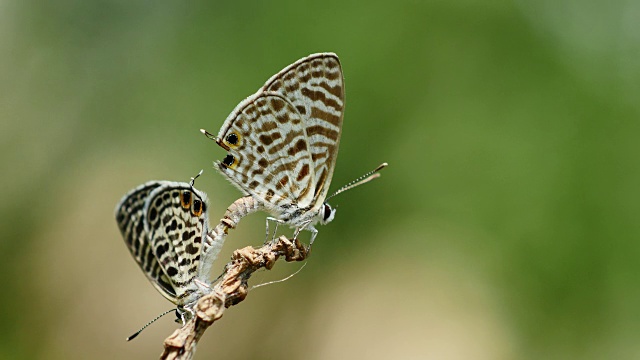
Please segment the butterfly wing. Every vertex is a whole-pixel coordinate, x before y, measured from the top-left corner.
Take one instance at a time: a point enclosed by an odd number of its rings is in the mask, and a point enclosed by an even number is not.
[[[327,195],[335,166],[341,133],[344,109],[344,83],[340,61],[335,53],[320,53],[308,56],[290,65],[268,80],[261,90],[265,92],[276,92],[287,98],[303,118],[314,170],[315,178],[313,200],[313,207],[317,209],[323,202]]]
[[[134,189],[124,196],[116,207],[116,220],[126,245],[134,259],[152,284],[167,299],[175,303],[176,293],[170,279],[164,273],[160,265],[152,251],[150,238],[144,223],[146,218],[144,205],[152,191],[169,183],[165,181],[150,181]]]
[[[189,296],[197,292],[198,287],[193,281],[198,277],[208,276],[208,274],[200,274],[200,250],[209,228],[207,212],[207,201],[206,194],[195,189],[186,183],[169,182],[153,190],[146,199],[143,211],[145,212],[145,230],[149,235],[150,242],[153,253],[163,273],[173,286],[175,293],[176,304],[180,305],[188,302]]]
[[[228,155],[223,161],[216,164],[221,173],[242,191],[251,195],[274,213],[282,213],[284,209],[294,206],[304,208],[312,202],[315,189],[315,176],[303,119],[288,99],[276,93],[256,93],[240,103],[225,121],[218,135],[217,143],[228,151]]]

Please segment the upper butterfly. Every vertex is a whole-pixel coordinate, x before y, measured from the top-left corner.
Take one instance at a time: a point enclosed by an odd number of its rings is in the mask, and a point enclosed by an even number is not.
[[[256,201],[258,206],[265,209],[276,217],[276,221],[288,224],[298,230],[306,229],[312,232],[311,243],[317,234],[315,223],[326,224],[334,218],[335,210],[325,202],[335,166],[340,139],[344,108],[344,87],[342,71],[338,57],[333,53],[319,53],[303,58],[288,66],[268,80],[256,93],[242,101],[226,119],[214,141],[229,153],[223,160],[215,163],[218,170],[233,184]],[[212,134],[202,130],[208,137],[215,138]]]
[[[206,245],[213,243],[207,237],[209,227],[207,211],[207,195],[195,189],[192,183],[161,181],[148,182],[134,189],[122,198],[115,211],[116,221],[129,250],[139,266],[156,289],[166,298],[177,305],[178,314],[183,322],[191,317],[192,313],[191,307],[201,296],[209,291],[209,275],[213,259],[217,254],[218,248],[210,252]]]

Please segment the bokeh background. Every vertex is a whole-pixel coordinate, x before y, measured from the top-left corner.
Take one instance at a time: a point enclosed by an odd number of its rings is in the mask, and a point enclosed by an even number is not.
[[[211,197],[211,223],[241,194],[211,168],[225,153],[198,132],[202,127],[215,133],[230,111],[282,67],[313,52],[334,51],[341,57],[346,84],[347,104],[340,153],[332,185],[333,190],[385,161],[390,164],[379,180],[335,198],[337,220],[322,228],[306,267],[289,281],[253,290],[245,302],[233,308],[205,334],[196,358],[205,359],[640,359],[640,229],[637,218],[640,213],[640,3],[632,0],[452,1],[278,1],[260,2],[38,1],[0,1],[0,157],[2,165],[0,219],[0,359],[77,359],[156,358],[162,350],[162,340],[176,328],[171,315],[161,319],[130,344],[123,339],[170,306],[148,283],[127,252],[114,221],[113,207],[128,190],[150,179],[186,181],[201,169],[206,170],[196,185]],[[245,220],[230,235],[215,269],[217,276],[233,249],[262,242],[265,214],[258,213]],[[283,278],[298,270],[301,264],[279,263],[274,271],[256,274],[253,285]]]

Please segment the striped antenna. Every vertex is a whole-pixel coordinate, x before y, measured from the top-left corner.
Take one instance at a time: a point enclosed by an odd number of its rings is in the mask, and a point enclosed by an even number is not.
[[[139,330],[130,336],[125,340],[130,341],[137,337],[143,330],[156,321],[165,315],[171,312],[177,310],[175,309],[171,309],[167,311],[158,316],[154,319],[145,325]]]
[[[387,163],[383,163],[373,170],[363,175],[355,180],[344,186],[328,197],[326,198],[325,203],[331,198],[341,193],[363,184],[364,184],[377,178],[381,175],[377,172],[389,165]]]

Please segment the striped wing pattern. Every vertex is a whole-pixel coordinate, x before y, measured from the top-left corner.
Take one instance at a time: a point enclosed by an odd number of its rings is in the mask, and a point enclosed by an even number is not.
[[[315,186],[314,205],[319,207],[326,197],[334,170],[338,151],[343,119],[345,100],[344,83],[341,65],[337,56],[332,53],[322,53],[308,56],[292,64],[284,69],[267,81],[261,90],[267,92],[277,92],[289,99],[303,117],[313,163],[316,180]]]
[[[209,228],[207,210],[207,200],[205,194],[192,188],[189,183],[176,183],[172,182],[153,191],[145,202],[146,216],[145,226],[149,236],[155,257],[159,263],[165,275],[169,278],[175,289],[177,304],[182,305],[192,300],[190,296],[196,294],[198,287],[194,281],[197,277],[207,282],[208,274],[199,274],[201,246]]]
[[[198,277],[206,281],[208,274],[202,274],[199,270],[200,248],[209,226],[207,216],[207,200],[205,194],[192,188],[190,184],[165,181],[152,181],[142,185],[125,195],[116,208],[116,220],[127,246],[135,260],[155,288],[167,299],[180,307],[193,299],[189,296],[196,294],[198,288],[194,281]]]
[[[116,207],[116,221],[123,237],[126,245],[136,262],[153,285],[163,296],[173,302],[175,302],[176,293],[169,279],[162,270],[159,263],[151,250],[151,243],[148,234],[145,229],[144,222],[145,213],[144,208],[145,202],[151,192],[161,186],[164,182],[152,181],[144,184],[134,189],[124,196],[120,202]]]
[[[344,87],[340,62],[334,53],[322,53],[308,56],[287,67],[273,77],[255,94],[242,101],[225,121],[217,137],[218,143],[229,152],[227,157],[217,164],[220,171],[242,191],[255,197],[270,211],[277,214],[288,213],[291,218],[282,220],[295,222],[295,217],[305,213],[317,213],[323,204],[332,176],[338,151],[344,108]]]
[[[312,160],[308,151],[309,147],[302,117],[287,99],[276,93],[259,93],[243,101],[232,114],[234,120],[226,122],[220,133],[225,144],[229,149],[229,154],[219,166],[220,170],[238,186],[241,190],[250,194],[266,205],[271,205],[275,208],[311,203],[313,193],[314,175],[311,169]]]

